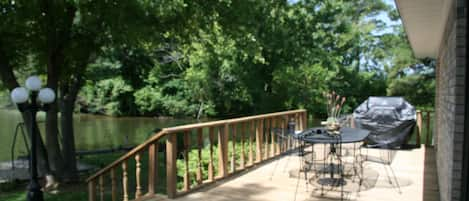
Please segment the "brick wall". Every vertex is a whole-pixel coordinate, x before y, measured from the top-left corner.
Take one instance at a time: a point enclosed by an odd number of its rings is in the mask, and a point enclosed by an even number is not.
[[[464,105],[465,101],[466,49],[466,21],[467,11],[466,0],[454,0],[449,15],[445,30],[444,37],[440,46],[437,67],[437,83],[436,106],[437,118],[436,116],[437,150],[437,165],[439,181],[440,195],[441,201],[455,201],[460,200],[461,192],[462,164],[464,133]]]

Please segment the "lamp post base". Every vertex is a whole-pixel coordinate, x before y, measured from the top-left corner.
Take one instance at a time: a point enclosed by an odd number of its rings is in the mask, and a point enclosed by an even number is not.
[[[43,193],[41,190],[41,188],[37,181],[32,180],[29,184],[28,187],[27,197],[27,201],[44,201],[43,194]]]

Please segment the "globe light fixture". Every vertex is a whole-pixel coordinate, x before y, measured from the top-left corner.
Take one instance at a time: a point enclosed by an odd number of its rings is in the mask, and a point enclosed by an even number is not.
[[[27,89],[23,87],[16,87],[11,93],[11,97],[12,101],[16,104],[21,104],[26,102],[29,98],[29,93]]]
[[[26,88],[27,88],[32,91],[39,91],[42,86],[42,83],[39,77],[37,76],[31,76],[27,78],[26,83],[25,82]]]
[[[10,95],[13,102],[18,105],[18,109],[22,112],[28,112],[31,116],[30,132],[31,138],[31,153],[29,157],[30,159],[30,182],[28,186],[27,201],[42,201],[44,200],[40,185],[38,181],[37,166],[36,145],[38,135],[39,136],[36,119],[36,115],[38,111],[46,111],[48,104],[53,103],[56,97],[56,96],[53,90],[49,88],[45,88],[41,89],[42,83],[38,76],[31,76],[25,81],[26,88],[22,87],[18,87],[12,90]],[[27,102],[29,98],[31,101]]]
[[[38,96],[39,101],[45,104],[48,104],[54,102],[55,98],[55,94],[53,90],[49,88],[44,88],[40,90]]]

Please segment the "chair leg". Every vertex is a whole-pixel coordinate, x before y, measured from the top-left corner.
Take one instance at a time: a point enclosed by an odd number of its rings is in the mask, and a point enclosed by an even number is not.
[[[398,193],[400,194],[402,193],[399,182],[398,183],[398,179],[397,176],[396,176],[394,171],[390,164],[387,164],[387,165],[389,168],[393,178],[398,189]]]

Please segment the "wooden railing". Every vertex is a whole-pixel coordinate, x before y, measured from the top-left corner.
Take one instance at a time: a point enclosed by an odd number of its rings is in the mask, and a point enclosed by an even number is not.
[[[120,158],[87,179],[89,201],[103,200],[121,200],[126,201],[130,199],[129,187],[135,189],[133,199],[138,200],[155,196],[157,187],[163,186],[162,176],[166,176],[166,193],[169,199],[192,191],[202,186],[227,177],[231,175],[277,156],[296,147],[290,138],[282,138],[278,136],[285,136],[286,129],[289,121],[294,121],[296,126],[295,130],[302,130],[306,128],[307,120],[306,110],[289,111],[232,119],[165,128],[143,143],[136,147]],[[166,140],[165,150],[166,154],[166,175],[158,175],[160,165],[159,155],[162,141]],[[197,164],[195,170],[191,170],[189,162],[190,155],[192,149],[196,150],[195,155]],[[129,164],[134,164],[135,170],[135,178],[131,179],[129,174],[131,170]],[[203,161],[202,153],[204,149],[209,154],[208,161]],[[143,158],[148,156],[148,163],[145,169],[143,165]],[[182,164],[183,168],[178,168],[178,158]],[[182,186],[178,188],[178,177],[182,182]],[[134,185],[129,186],[129,180],[131,180]],[[183,170],[183,172],[178,174],[178,170]],[[141,181],[146,178],[146,182]],[[216,160],[218,164],[214,164]]]
[[[417,123],[417,131],[416,144],[420,145],[422,140],[422,136],[425,135],[425,139],[424,142],[425,146],[432,146],[431,137],[433,137],[432,132],[433,134],[432,122],[431,122],[433,111],[426,110],[426,111],[417,110],[417,115],[416,119]]]

